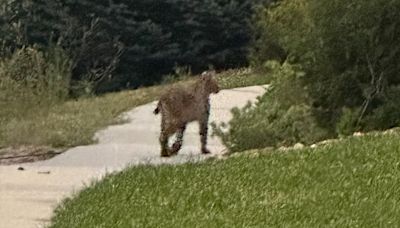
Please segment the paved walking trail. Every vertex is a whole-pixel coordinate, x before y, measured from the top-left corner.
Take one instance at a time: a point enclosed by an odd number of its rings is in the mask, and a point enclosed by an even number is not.
[[[60,155],[48,160],[39,162],[14,166],[0,166],[0,228],[20,228],[43,227],[49,220],[55,207],[64,197],[69,196],[94,180],[101,178],[107,173],[120,170],[128,166],[142,163],[151,164],[178,164],[190,161],[198,161],[213,156],[221,154],[225,148],[217,137],[213,138],[209,137],[209,148],[213,155],[201,155],[199,151],[200,143],[197,124],[193,123],[189,125],[185,134],[183,148],[177,156],[170,158],[160,158],[159,153],[158,137],[160,129],[160,115],[155,116],[151,113],[155,109],[156,101],[134,109],[124,114],[130,121],[125,124],[111,126],[97,133],[98,144],[73,148]],[[255,101],[257,97],[265,92],[265,86],[253,86],[242,88],[224,90],[211,97],[211,112],[210,121],[220,122],[227,121],[231,118],[230,109],[234,107],[242,107],[249,101]],[[18,167],[25,167],[24,171],[17,170]]]

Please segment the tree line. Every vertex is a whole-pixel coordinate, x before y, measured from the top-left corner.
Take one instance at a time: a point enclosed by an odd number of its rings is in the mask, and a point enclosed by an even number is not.
[[[72,74],[71,87],[78,88],[89,84],[94,92],[98,93],[155,84],[161,80],[163,76],[172,72],[176,67],[186,67],[194,73],[213,67],[219,69],[233,68],[247,65],[252,31],[251,20],[257,5],[270,2],[266,0],[203,0],[199,1],[183,0],[79,0],[5,0],[1,3],[0,14],[0,29],[1,55],[5,56],[22,47],[35,45],[40,50],[56,46],[62,47],[72,61]]]

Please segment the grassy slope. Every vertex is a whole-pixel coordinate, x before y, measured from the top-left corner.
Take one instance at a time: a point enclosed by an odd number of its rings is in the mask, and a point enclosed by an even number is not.
[[[69,147],[92,143],[93,136],[96,131],[106,126],[117,122],[116,117],[120,115],[121,113],[139,105],[147,103],[156,99],[167,85],[144,88],[138,90],[107,94],[103,96],[84,99],[80,99],[76,101],[70,101],[50,107],[30,107],[26,110],[21,110],[17,113],[23,113],[22,117],[17,117],[13,115],[0,116],[0,147],[24,145],[46,145],[56,147]],[[264,84],[268,81],[267,77],[242,70],[233,70],[219,75],[218,80],[222,88],[229,88],[260,84]]]
[[[116,118],[119,114],[131,108],[151,101],[159,92],[156,87],[152,88],[110,94],[103,96],[77,100],[78,101],[70,101],[50,107],[40,108],[32,112],[31,110],[23,119],[11,119],[7,124],[0,127],[0,131],[5,132],[5,136],[0,140],[0,144],[5,146],[30,144],[35,145],[48,145],[58,147],[67,147],[91,143],[93,135],[98,129],[118,121]]]
[[[241,155],[224,161],[212,161],[201,164],[188,164],[180,166],[166,166],[152,167],[148,166],[134,167],[117,174],[108,176],[105,180],[86,189],[72,199],[67,200],[58,208],[51,227],[230,227],[319,227],[323,226],[340,227],[400,227],[400,134],[372,136],[347,139],[337,144],[319,148],[288,152],[272,152],[262,153],[258,156]]]

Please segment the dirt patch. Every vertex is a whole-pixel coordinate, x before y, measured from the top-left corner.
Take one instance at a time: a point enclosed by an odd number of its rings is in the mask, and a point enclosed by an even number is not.
[[[0,148],[0,165],[9,165],[23,163],[32,162],[49,159],[65,151],[61,149],[56,149],[46,146],[17,146],[19,147],[14,147]]]

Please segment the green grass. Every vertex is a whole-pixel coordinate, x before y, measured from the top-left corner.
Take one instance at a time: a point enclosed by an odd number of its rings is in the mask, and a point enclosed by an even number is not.
[[[400,135],[394,135],[369,136],[347,139],[339,143],[319,148],[285,152],[273,151],[261,151],[239,155],[223,161],[216,160],[198,164],[187,164],[179,166],[143,166],[130,168],[120,173],[107,176],[103,181],[94,184],[78,194],[74,198],[65,200],[55,211],[51,227],[207,227],[400,227]]]
[[[163,85],[139,89],[132,91],[125,91],[116,93],[112,93],[97,97],[93,97],[64,102],[56,102],[43,104],[42,97],[27,99],[16,100],[11,103],[2,103],[0,98],[0,148],[4,147],[24,145],[43,145],[57,147],[69,147],[93,143],[93,136],[96,131],[121,120],[116,119],[121,113],[140,105],[156,100],[164,89],[171,85]],[[223,89],[256,84],[263,84],[267,77],[260,74],[255,74],[248,70],[232,70],[218,75],[218,80]],[[179,83],[188,83],[194,79],[188,79]],[[11,91],[11,94],[24,92],[22,91]]]

